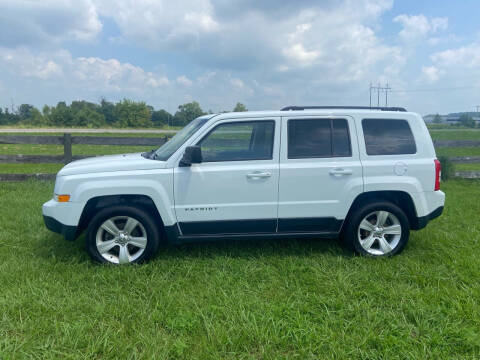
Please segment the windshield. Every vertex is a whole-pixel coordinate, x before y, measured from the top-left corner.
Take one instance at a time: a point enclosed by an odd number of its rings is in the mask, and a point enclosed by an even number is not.
[[[178,132],[167,142],[163,145],[155,152],[154,159],[159,160],[166,161],[176,151],[202,126],[213,116],[208,117],[200,117],[194,120]]]

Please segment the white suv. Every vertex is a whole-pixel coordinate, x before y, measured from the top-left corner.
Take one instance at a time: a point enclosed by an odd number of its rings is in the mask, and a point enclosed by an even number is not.
[[[288,107],[278,111],[232,113],[202,116],[193,121],[157,150],[146,153],[97,157],[73,162],[65,166],[57,175],[53,199],[42,205],[46,227],[72,241],[86,229],[86,249],[93,259],[105,263],[137,263],[151,258],[157,251],[162,240],[175,244],[200,240],[299,237],[340,237],[348,247],[361,254],[376,256],[389,256],[400,252],[406,246],[410,231],[424,228],[428,221],[442,214],[445,196],[440,190],[440,166],[428,131],[421,117],[402,108],[318,107]]]

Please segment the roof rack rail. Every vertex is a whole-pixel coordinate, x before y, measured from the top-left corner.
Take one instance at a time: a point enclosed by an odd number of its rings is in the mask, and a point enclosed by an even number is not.
[[[392,111],[404,112],[408,111],[405,108],[401,107],[379,107],[359,106],[289,106],[282,108],[281,111],[305,110],[316,109],[350,109],[369,110]]]

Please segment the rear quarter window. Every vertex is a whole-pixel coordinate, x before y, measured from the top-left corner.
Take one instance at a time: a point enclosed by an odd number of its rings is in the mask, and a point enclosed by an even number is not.
[[[416,146],[412,131],[407,121],[402,119],[362,119],[362,125],[367,155],[391,155],[414,154],[416,153]]]

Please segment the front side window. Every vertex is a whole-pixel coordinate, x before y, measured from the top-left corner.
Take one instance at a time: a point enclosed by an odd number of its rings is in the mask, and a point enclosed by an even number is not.
[[[367,155],[389,155],[412,154],[416,154],[416,147],[414,138],[408,122],[405,120],[389,119],[362,119],[362,125]]]
[[[231,123],[226,123],[218,125],[197,144],[201,147],[203,162],[236,161],[245,160],[265,160],[272,159],[275,121],[266,121],[239,122]]]
[[[297,119],[299,120],[290,119],[288,122],[288,159],[309,158],[334,157],[347,157],[351,156],[351,147],[347,120],[343,119]]]

